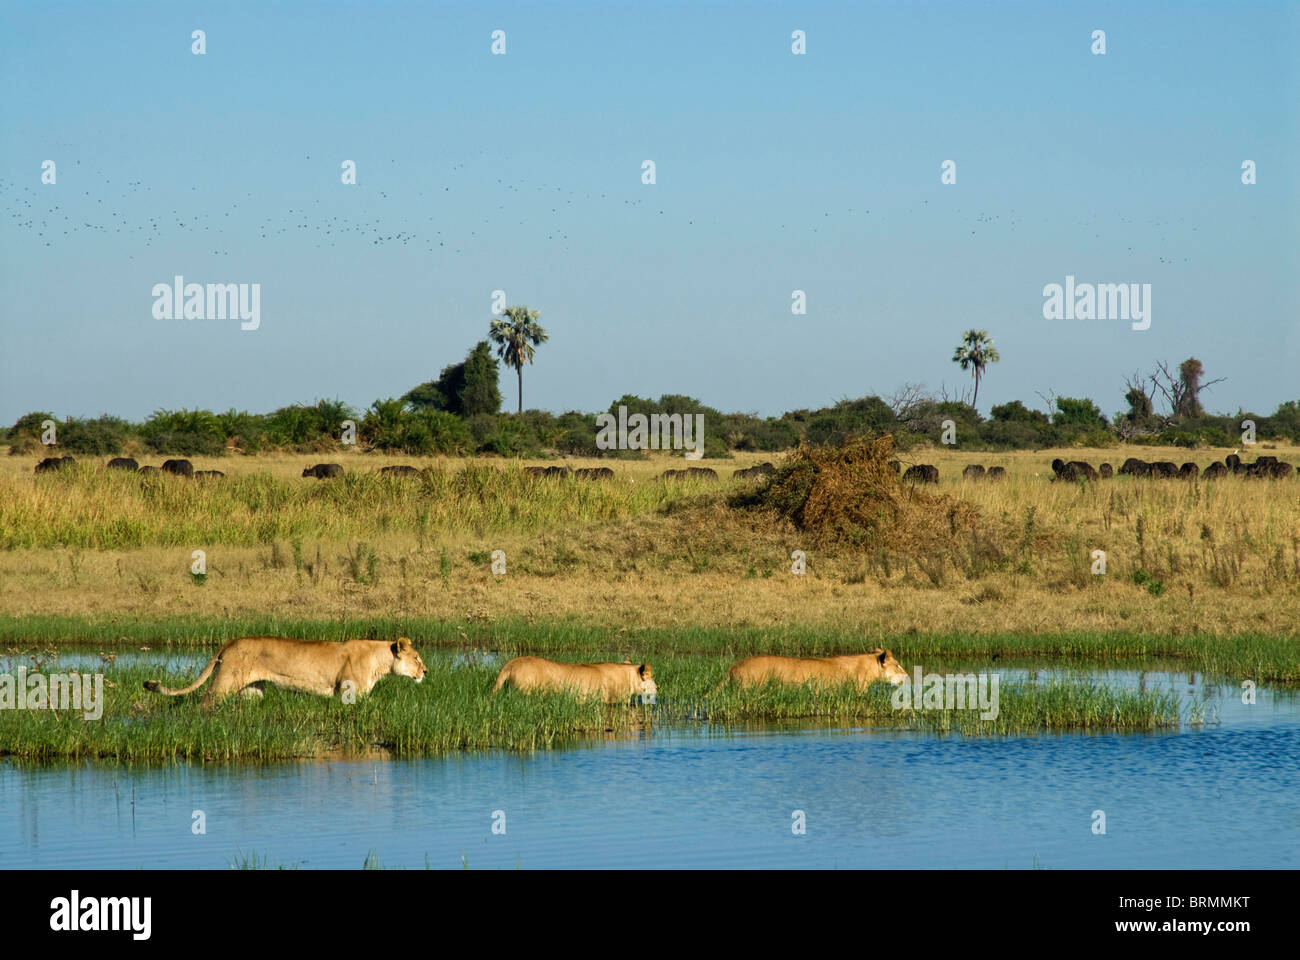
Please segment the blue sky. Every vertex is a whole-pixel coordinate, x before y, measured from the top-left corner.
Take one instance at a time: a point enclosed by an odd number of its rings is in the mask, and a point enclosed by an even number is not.
[[[156,408],[268,409],[335,396],[361,407],[434,377],[486,335],[493,289],[538,310],[550,337],[524,375],[525,407],[600,410],[622,394],[686,393],[722,409],[772,414],[919,383],[956,392],[970,382],[949,359],[964,329],[987,328],[1003,356],[980,388],[979,407],[1043,393],[1093,397],[1108,415],[1122,407],[1124,375],[1195,355],[1221,383],[1203,398],[1210,410],[1267,412],[1300,394],[1300,177],[1300,6],[1293,3],[967,3],[795,4],[651,3],[408,4],[8,3],[0,11],[0,424],[31,410],[141,418]],[[179,273],[188,281],[261,283],[261,329],[241,332],[237,321],[153,319],[151,289]],[[1082,282],[1152,284],[1152,328],[1138,333],[1124,320],[1044,320],[1042,288],[1070,274]],[[807,291],[808,314],[791,315],[792,290]],[[792,30],[807,31],[807,55],[791,55]],[[1090,54],[1092,30],[1106,30],[1107,55]],[[490,54],[492,30],[506,31],[507,55]],[[191,30],[206,30],[207,54],[191,54]],[[359,184],[340,183],[342,161],[356,161]],[[515,405],[514,374],[502,371],[506,410]],[[942,161],[957,162],[957,184],[940,184]],[[40,183],[42,161],[56,161],[57,185]],[[656,161],[657,184],[640,183],[644,159]],[[1240,183],[1245,159],[1257,163],[1258,184]]]

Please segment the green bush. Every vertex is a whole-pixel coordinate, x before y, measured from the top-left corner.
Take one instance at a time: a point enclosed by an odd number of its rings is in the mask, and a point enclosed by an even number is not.
[[[59,448],[65,453],[92,455],[119,454],[123,449],[130,436],[131,426],[126,420],[105,415],[93,420],[83,420],[75,419],[59,427],[58,434]]]

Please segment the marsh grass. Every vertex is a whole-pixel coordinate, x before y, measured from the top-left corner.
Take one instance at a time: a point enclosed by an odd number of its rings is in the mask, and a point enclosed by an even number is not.
[[[1179,724],[1177,699],[1162,692],[1114,691],[1095,683],[1001,684],[999,717],[983,721],[977,711],[896,710],[890,700],[892,688],[878,684],[862,694],[851,686],[821,688],[814,686],[715,690],[731,657],[668,655],[652,658],[660,691],[657,704],[607,704],[562,693],[525,694],[510,690],[491,696],[498,666],[471,659],[460,665],[431,661],[423,684],[390,676],[354,704],[269,687],[262,701],[234,697],[208,708],[195,696],[172,698],[144,692],[142,685],[147,678],[183,683],[198,671],[169,676],[152,666],[104,664],[105,702],[102,720],[88,721],[67,711],[0,710],[0,754],[35,763],[72,759],[101,759],[127,763],[268,761],[310,757],[353,758],[368,756],[409,757],[488,749],[527,751],[551,748],[593,738],[635,736],[655,726],[718,724],[729,726],[792,720],[986,735],[1058,730],[1150,730]],[[617,660],[618,651],[597,651],[596,659]]]
[[[0,614],[0,669],[8,657],[55,656],[60,648],[75,650],[138,649],[212,652],[226,641],[244,636],[268,635],[323,640],[412,638],[420,651],[491,650],[506,658],[525,653],[575,660],[611,659],[658,662],[664,656],[735,658],[751,655],[824,656],[868,651],[880,645],[891,649],[906,666],[948,661],[994,665],[1000,660],[1046,664],[1125,668],[1157,661],[1177,669],[1204,673],[1216,679],[1249,679],[1287,684],[1300,684],[1300,643],[1294,637],[1247,631],[1225,636],[1207,633],[1174,635],[1091,631],[992,632],[920,631],[893,632],[880,625],[868,630],[824,625],[787,624],[758,627],[666,626],[613,630],[599,624],[571,620],[501,619],[497,620],[384,617],[358,617],[343,624],[331,620],[270,615],[217,619],[206,617],[116,617],[91,620],[77,617],[22,617]]]

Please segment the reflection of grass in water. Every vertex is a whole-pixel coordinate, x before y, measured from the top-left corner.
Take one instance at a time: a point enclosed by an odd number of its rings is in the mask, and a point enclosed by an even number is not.
[[[232,697],[213,707],[200,706],[197,694],[176,699],[143,691],[143,680],[160,678],[159,670],[137,666],[106,668],[103,719],[89,722],[68,711],[0,710],[0,752],[32,763],[70,758],[103,758],[127,762],[254,761],[327,756],[343,757],[380,754],[407,757],[492,748],[522,751],[551,748],[592,738],[632,736],[654,725],[753,724],[795,719],[976,735],[1072,730],[1153,730],[1178,724],[1177,698],[1171,693],[1113,690],[1092,683],[1003,684],[997,719],[981,720],[977,710],[894,710],[891,686],[878,684],[861,694],[852,687],[775,687],[741,690],[728,687],[711,696],[730,659],[714,656],[669,656],[653,658],[660,697],[654,706],[608,704],[558,693],[524,694],[510,689],[491,697],[496,670],[488,666],[462,666],[433,662],[419,686],[407,678],[389,677],[354,704],[268,687],[261,702]],[[191,675],[164,677],[166,683],[179,684]],[[601,659],[622,659],[607,652]]]
[[[301,861],[290,864],[278,863],[273,867],[266,856],[260,856],[255,852],[247,854],[237,850],[235,858],[227,862],[232,870],[296,870],[301,869]],[[376,851],[372,850],[366,854],[361,865],[361,870],[379,870],[388,869],[381,864]],[[428,870],[432,868],[426,853],[424,865],[424,869]],[[468,865],[466,860],[466,870]]]
[[[245,854],[237,849],[234,860],[227,861],[231,870],[294,870],[301,869],[301,864],[297,862],[287,865],[282,862],[272,867],[266,855],[260,856],[255,852]]]

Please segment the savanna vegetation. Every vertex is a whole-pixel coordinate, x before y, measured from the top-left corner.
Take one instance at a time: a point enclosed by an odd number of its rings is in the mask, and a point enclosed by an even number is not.
[[[492,455],[516,459],[561,456],[641,458],[645,451],[598,449],[596,412],[524,410],[523,371],[550,337],[538,322],[540,311],[513,305],[491,323],[487,339],[474,345],[462,362],[444,366],[439,376],[358,410],[336,399],[287,406],[263,415],[246,411],[158,410],[139,424],[106,414],[92,419],[35,411],[21,416],[3,435],[13,456],[216,456],[278,452],[318,453],[351,451],[428,456]],[[1108,418],[1091,398],[1041,395],[1042,411],[1016,400],[993,406],[987,419],[976,408],[980,383],[1000,357],[987,331],[967,330],[951,359],[973,378],[974,391],[936,395],[912,383],[885,398],[872,394],[816,409],[798,409],[775,416],[723,412],[687,395],[663,395],[656,399],[627,394],[611,402],[606,413],[703,415],[705,458],[725,459],[744,452],[782,452],[804,444],[836,444],[852,436],[889,433],[900,451],[928,446],[945,434],[945,445],[964,450],[1000,451],[1075,446],[1110,448],[1121,442],[1195,448],[1237,446],[1244,432],[1264,442],[1300,443],[1300,401],[1283,402],[1270,416],[1239,410],[1234,414],[1208,415],[1200,398],[1217,380],[1204,381],[1201,361],[1190,357],[1173,372],[1161,363],[1147,376],[1135,374],[1125,379],[1127,408]],[[515,414],[502,414],[498,360],[516,373],[518,397]]]
[[[128,618],[251,616],[279,609],[340,626],[367,617],[459,622],[585,623],[612,630],[686,624],[727,629],[823,627],[869,642],[922,635],[1105,633],[1147,638],[1161,647],[1185,637],[1251,634],[1295,638],[1300,578],[1300,483],[1230,476],[1216,481],[1161,481],[1123,476],[1095,483],[1049,482],[1052,451],[998,455],[1008,477],[998,483],[963,479],[960,468],[970,456],[949,450],[925,453],[940,469],[940,484],[922,491],[898,481],[878,443],[806,449],[784,460],[769,480],[656,479],[669,459],[617,463],[612,481],[532,476],[508,461],[433,459],[420,477],[379,476],[370,457],[338,481],[302,480],[302,459],[285,455],[240,459],[220,482],[120,473],[87,466],[36,477],[11,457],[0,462],[0,607],[14,618],[75,617],[89,624]],[[795,549],[806,554],[806,574],[791,574]],[[193,551],[205,551],[206,572],[193,573]],[[508,572],[493,574],[492,552],[500,550]],[[1105,574],[1094,573],[1096,550],[1106,552]],[[1297,460],[1297,450],[1273,447],[1271,452]],[[1096,461],[1107,452],[1069,451]]]
[[[934,397],[917,387],[772,417],[722,413],[686,396],[619,397],[608,412],[704,414],[706,452],[720,475],[660,476],[682,461],[664,452],[596,450],[596,415],[522,410],[523,369],[548,337],[528,308],[510,308],[460,364],[361,413],[333,400],[266,413],[161,410],[138,425],[113,418],[56,421],[57,447],[43,443],[51,414],[32,412],[6,431],[11,455],[0,459],[0,648],[9,664],[47,661],[72,648],[102,652],[112,721],[82,725],[49,711],[0,712],[0,750],[21,758],[258,759],[379,751],[398,756],[486,746],[528,750],[587,736],[628,735],[655,723],[754,723],[796,719],[983,733],[1051,729],[1152,729],[1186,720],[1167,696],[1082,683],[1004,685],[998,721],[949,712],[915,715],[891,709],[887,693],[795,689],[708,694],[732,658],[749,654],[828,655],[891,647],[906,667],[1007,663],[1150,667],[1154,662],[1223,679],[1300,684],[1300,482],[1240,476],[1168,480],[1119,475],[1103,481],[1053,482],[1052,459],[1122,462],[1149,444],[1180,443],[1179,460],[1222,461],[1252,429],[1259,451],[1300,463],[1300,405],[1283,403],[1273,416],[1208,416],[1199,400],[1203,373],[1199,360],[1128,380],[1127,410],[1108,419],[1090,398],[1047,397],[1045,413],[1012,400],[983,418],[965,398]],[[438,660],[421,688],[387,679],[360,708],[283,692],[207,710],[141,692],[146,667],[113,660],[122,651],[204,650],[249,633],[329,639],[411,636],[420,649],[653,661],[662,702],[632,709],[552,697],[486,696],[498,659]],[[95,458],[120,453],[156,460],[175,453],[224,476],[202,479],[106,470]],[[952,357],[978,387],[999,357],[986,331],[968,331]],[[571,467],[612,467],[607,479],[539,475],[529,470],[563,454]],[[937,465],[939,484],[919,487],[903,481],[894,461]],[[502,414],[497,361],[516,371],[517,413]],[[31,455],[81,454],[76,465],[34,476]],[[302,470],[324,455],[345,467],[337,479],[303,479]],[[1005,468],[999,481],[963,478],[968,463]],[[732,477],[731,472],[772,461],[768,476]],[[419,468],[409,477],[378,472],[397,463]]]

